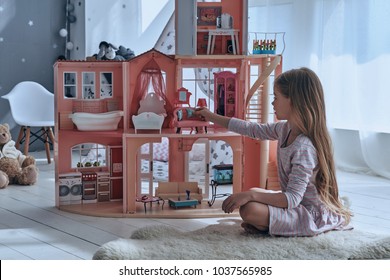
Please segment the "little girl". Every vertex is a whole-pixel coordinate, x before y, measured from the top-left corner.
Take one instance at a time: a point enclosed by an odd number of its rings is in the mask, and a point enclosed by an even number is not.
[[[237,208],[243,220],[242,227],[249,232],[267,232],[272,235],[285,236],[313,236],[331,230],[347,229],[350,221],[351,213],[341,202],[338,191],[330,137],[327,129],[325,107],[322,85],[317,75],[311,70],[306,67],[285,72],[276,78],[274,82],[274,99],[272,103],[276,116],[279,122],[267,124],[260,124],[223,116],[214,113],[204,108],[198,109],[195,113],[208,120],[243,135],[263,140],[278,140],[277,154],[278,160],[278,174],[282,192],[271,192],[258,188],[263,191],[248,191],[232,194],[222,203],[222,208],[225,213],[231,213]]]

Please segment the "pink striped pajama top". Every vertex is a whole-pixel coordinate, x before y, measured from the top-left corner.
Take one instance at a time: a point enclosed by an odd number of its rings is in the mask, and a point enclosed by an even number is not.
[[[288,208],[282,208],[269,206],[270,219],[269,224],[269,232],[271,235],[286,236],[312,236],[327,231],[337,229],[343,229],[344,217],[330,211],[321,201],[315,185],[315,180],[317,165],[317,155],[316,150],[309,138],[301,134],[295,140],[290,146],[283,146],[287,139],[290,129],[288,122],[284,121],[270,124],[261,124],[248,122],[238,119],[232,118],[229,123],[229,130],[254,138],[264,140],[278,140],[277,154],[278,162],[278,172],[281,189],[286,196],[288,203]]]

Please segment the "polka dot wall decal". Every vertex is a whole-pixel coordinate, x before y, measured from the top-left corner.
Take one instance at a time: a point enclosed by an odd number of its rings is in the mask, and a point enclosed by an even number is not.
[[[4,42],[4,38],[2,37],[0,37],[0,42]]]
[[[22,63],[25,63],[26,61],[25,57],[24,59],[23,57],[21,60]]]
[[[59,30],[59,35],[62,37],[66,37],[68,34],[68,32],[66,28],[63,28]]]
[[[34,24],[32,20],[31,19],[28,23],[29,26],[33,26]]]
[[[1,5],[0,7],[0,12],[3,12],[4,10],[4,9]]]

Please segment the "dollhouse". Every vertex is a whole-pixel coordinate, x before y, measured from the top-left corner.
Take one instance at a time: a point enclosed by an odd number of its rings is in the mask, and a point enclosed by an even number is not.
[[[231,148],[232,160],[230,177],[234,193],[256,186],[266,186],[268,163],[274,160],[272,143],[246,138],[210,123],[194,118],[193,111],[197,106],[206,106],[219,114],[259,122],[267,121],[267,101],[271,77],[281,72],[281,55],[247,55],[243,48],[246,29],[241,20],[244,13],[243,1],[224,1],[216,3],[197,3],[198,20],[194,34],[198,41],[195,55],[167,55],[154,48],[127,61],[57,61],[54,66],[56,103],[55,154],[56,206],[62,210],[109,216],[133,216],[137,214],[137,201],[144,196],[153,197],[155,193],[154,184],[160,181],[175,182],[193,181],[188,174],[194,167],[188,166],[189,155],[195,147],[207,147],[212,140]],[[211,166],[208,152],[201,153],[195,152],[193,158],[203,155],[204,173],[197,182],[204,195],[204,201],[208,199]],[[159,178],[155,172],[153,162],[159,153],[166,165],[166,178]],[[198,73],[208,71],[204,78],[186,79],[187,73]],[[224,32],[216,33],[221,15],[230,15],[224,17]],[[211,40],[203,35],[211,33],[215,37]],[[234,54],[229,48],[233,44]],[[163,217],[165,211],[159,208]],[[200,85],[205,88],[199,92]]]

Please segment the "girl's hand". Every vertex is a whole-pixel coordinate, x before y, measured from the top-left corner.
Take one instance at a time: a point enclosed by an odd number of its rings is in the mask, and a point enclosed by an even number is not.
[[[196,116],[200,117],[203,120],[215,123],[216,124],[225,128],[228,128],[228,125],[231,118],[229,117],[223,116],[212,112],[207,108],[196,108],[194,112]]]
[[[199,108],[196,108],[194,112],[196,116],[198,116],[202,118],[202,119],[207,121],[209,120],[209,116],[213,113],[207,108],[203,107]]]
[[[249,192],[240,192],[242,193],[233,194],[223,201],[222,208],[222,210],[226,213],[232,213],[234,210],[239,208],[247,203],[251,200],[251,193]]]

